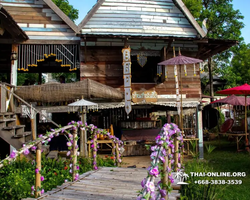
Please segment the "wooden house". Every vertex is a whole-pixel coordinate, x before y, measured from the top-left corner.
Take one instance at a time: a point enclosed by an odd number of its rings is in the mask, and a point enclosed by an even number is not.
[[[181,0],[98,0],[98,1],[79,25],[79,36],[81,36],[81,63],[80,74],[81,80],[88,78],[95,80],[118,89],[125,92],[125,102],[103,104],[99,106],[111,110],[111,115],[103,121],[112,121],[113,109],[121,107],[129,113],[130,121],[150,119],[149,112],[160,110],[166,111],[172,114],[176,114],[176,109],[177,87],[175,70],[175,66],[156,66],[159,62],[171,58],[180,51],[182,55],[197,58],[204,60],[214,55],[223,51],[236,44],[236,41],[230,41],[210,39],[206,37],[206,33],[199,25]],[[201,100],[200,65],[178,66],[177,70],[182,83],[182,89],[180,92],[183,100],[182,105],[184,109],[190,108],[187,114],[194,113]],[[140,127],[128,121],[125,112],[121,114],[114,113],[115,116],[122,115],[118,119],[125,122],[121,125],[127,128]],[[129,77],[125,74],[124,57],[122,52],[129,48],[129,55]],[[145,125],[145,127],[154,127],[153,122],[152,125]],[[126,100],[126,93],[128,97]]]

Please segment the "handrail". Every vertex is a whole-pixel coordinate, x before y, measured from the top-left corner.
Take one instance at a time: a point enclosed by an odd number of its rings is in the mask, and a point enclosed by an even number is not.
[[[57,123],[50,119],[45,115],[38,110],[33,107],[31,106],[33,105],[31,105],[20,97],[10,90],[3,85],[1,83],[1,87],[5,89],[7,91],[8,91],[14,96],[25,104],[36,112],[43,116],[44,117],[53,124],[57,127],[60,127]]]

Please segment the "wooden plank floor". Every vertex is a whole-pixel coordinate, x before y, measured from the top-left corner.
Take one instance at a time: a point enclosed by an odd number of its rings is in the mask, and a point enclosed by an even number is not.
[[[113,199],[118,200],[135,200],[137,196],[137,191],[141,189],[141,180],[147,176],[147,170],[140,168],[111,168],[105,167],[99,169],[95,171],[88,172],[80,176],[79,180],[75,182],[71,183],[66,183],[49,192],[46,193],[41,197],[37,199],[50,200],[109,200]],[[176,200],[176,197],[180,195],[174,190],[170,195],[170,200]],[[155,181],[157,184],[158,180]]]

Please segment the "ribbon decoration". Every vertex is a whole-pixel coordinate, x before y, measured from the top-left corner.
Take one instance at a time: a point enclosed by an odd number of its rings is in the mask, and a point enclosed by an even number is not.
[[[184,71],[186,77],[187,75],[187,68],[185,64],[184,66]]]
[[[168,75],[167,66],[165,66],[165,77],[166,79]]]
[[[132,111],[131,100],[131,66],[131,50],[129,46],[128,48],[124,48],[122,49],[123,57],[123,74],[124,82],[125,100],[125,110],[128,116],[131,111]]]
[[[204,71],[204,63],[200,63],[200,72],[203,73]]]
[[[193,64],[194,68],[194,76],[196,76],[196,66],[197,65]]]
[[[157,66],[157,76],[161,76],[162,74],[162,66],[158,65]]]

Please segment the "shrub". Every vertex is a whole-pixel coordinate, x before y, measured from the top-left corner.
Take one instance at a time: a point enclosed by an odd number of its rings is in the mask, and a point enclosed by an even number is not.
[[[222,192],[221,185],[209,184],[199,184],[194,182],[197,181],[210,181],[216,177],[205,177],[191,176],[191,172],[200,172],[205,173],[213,171],[211,170],[213,169],[209,168],[207,164],[201,161],[199,161],[193,160],[186,164],[185,169],[185,174],[186,172],[189,176],[188,180],[186,182],[190,184],[186,185],[182,185],[181,188],[181,199],[184,200],[215,200],[217,195],[221,192]]]
[[[36,165],[35,161],[29,161],[25,158],[21,159],[19,156],[14,162],[8,163],[0,169],[0,199],[3,200],[16,199],[16,200],[29,197],[35,197],[31,193],[31,188],[35,183],[35,171]],[[64,160],[60,159],[56,160],[47,158],[42,153],[42,167],[41,174],[44,178],[44,181],[42,183],[42,187],[45,192],[49,191],[58,186],[64,184],[65,180],[72,181],[72,175],[70,172],[70,160]],[[92,160],[88,158],[78,157],[79,168],[80,166],[79,173],[81,174],[86,172],[92,170]],[[97,162],[98,166],[102,166],[113,167],[115,162],[109,158],[103,159],[98,157]]]

